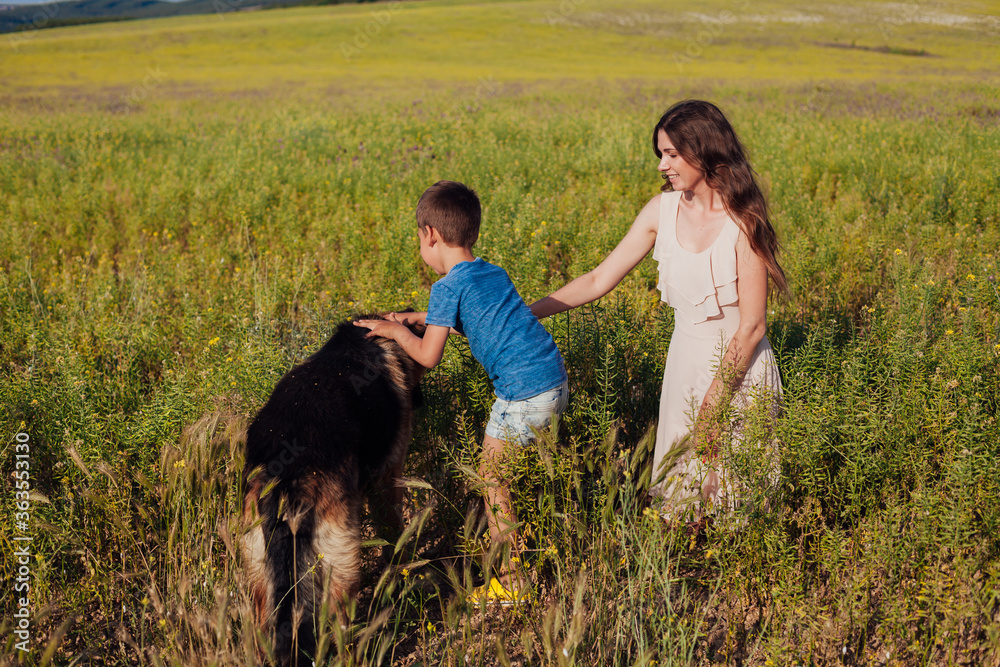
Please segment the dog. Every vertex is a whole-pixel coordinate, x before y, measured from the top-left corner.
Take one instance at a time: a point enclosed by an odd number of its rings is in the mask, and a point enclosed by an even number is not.
[[[411,436],[414,409],[422,402],[419,385],[424,369],[390,339],[365,337],[367,331],[348,322],[343,322],[321,349],[281,378],[248,429],[242,485],[242,518],[248,530],[243,539],[243,551],[258,627],[270,638],[278,666],[309,664],[315,652],[317,614],[325,602],[335,611],[358,592],[360,580],[361,511],[367,494],[370,509],[383,512],[394,527],[401,528],[399,509],[403,489],[397,484]],[[424,328],[415,326],[410,329],[421,336]],[[382,319],[377,315],[357,319]]]

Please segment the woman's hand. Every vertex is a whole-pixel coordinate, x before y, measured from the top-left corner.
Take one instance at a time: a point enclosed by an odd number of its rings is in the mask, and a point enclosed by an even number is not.
[[[712,416],[704,417],[700,414],[693,429],[695,440],[695,451],[705,464],[716,459],[719,453],[721,430],[718,421],[717,416]]]

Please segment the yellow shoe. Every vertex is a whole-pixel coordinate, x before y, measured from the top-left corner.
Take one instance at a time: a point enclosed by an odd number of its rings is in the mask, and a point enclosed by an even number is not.
[[[531,598],[530,588],[509,588],[495,578],[491,578],[489,583],[475,588],[470,594],[468,599],[478,604],[483,602],[491,606],[497,605],[507,607],[529,602]]]

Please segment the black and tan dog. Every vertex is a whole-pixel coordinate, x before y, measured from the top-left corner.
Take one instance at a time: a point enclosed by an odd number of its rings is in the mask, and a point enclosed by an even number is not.
[[[420,402],[419,382],[424,370],[392,340],[365,337],[367,331],[345,321],[319,351],[282,377],[248,429],[243,484],[243,520],[249,529],[244,538],[243,549],[259,626],[270,639],[279,665],[309,664],[315,650],[315,614],[326,599],[334,610],[357,593],[360,579],[360,518],[366,494],[372,507],[395,514],[402,494],[397,482],[411,437],[413,408]]]

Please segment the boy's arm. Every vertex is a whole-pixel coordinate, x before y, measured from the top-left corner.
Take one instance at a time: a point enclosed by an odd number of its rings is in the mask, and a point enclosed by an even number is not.
[[[425,324],[427,313],[426,311],[423,312],[389,312],[384,315],[386,319],[394,322],[398,322],[408,326],[415,324]],[[454,328],[450,328],[449,332],[454,335],[465,336],[461,332]]]
[[[423,337],[419,337],[412,333],[404,324],[382,320],[357,320],[354,324],[371,330],[366,337],[379,336],[395,340],[408,355],[426,368],[431,368],[438,364],[441,360],[449,332],[449,328],[435,325],[428,325]]]

